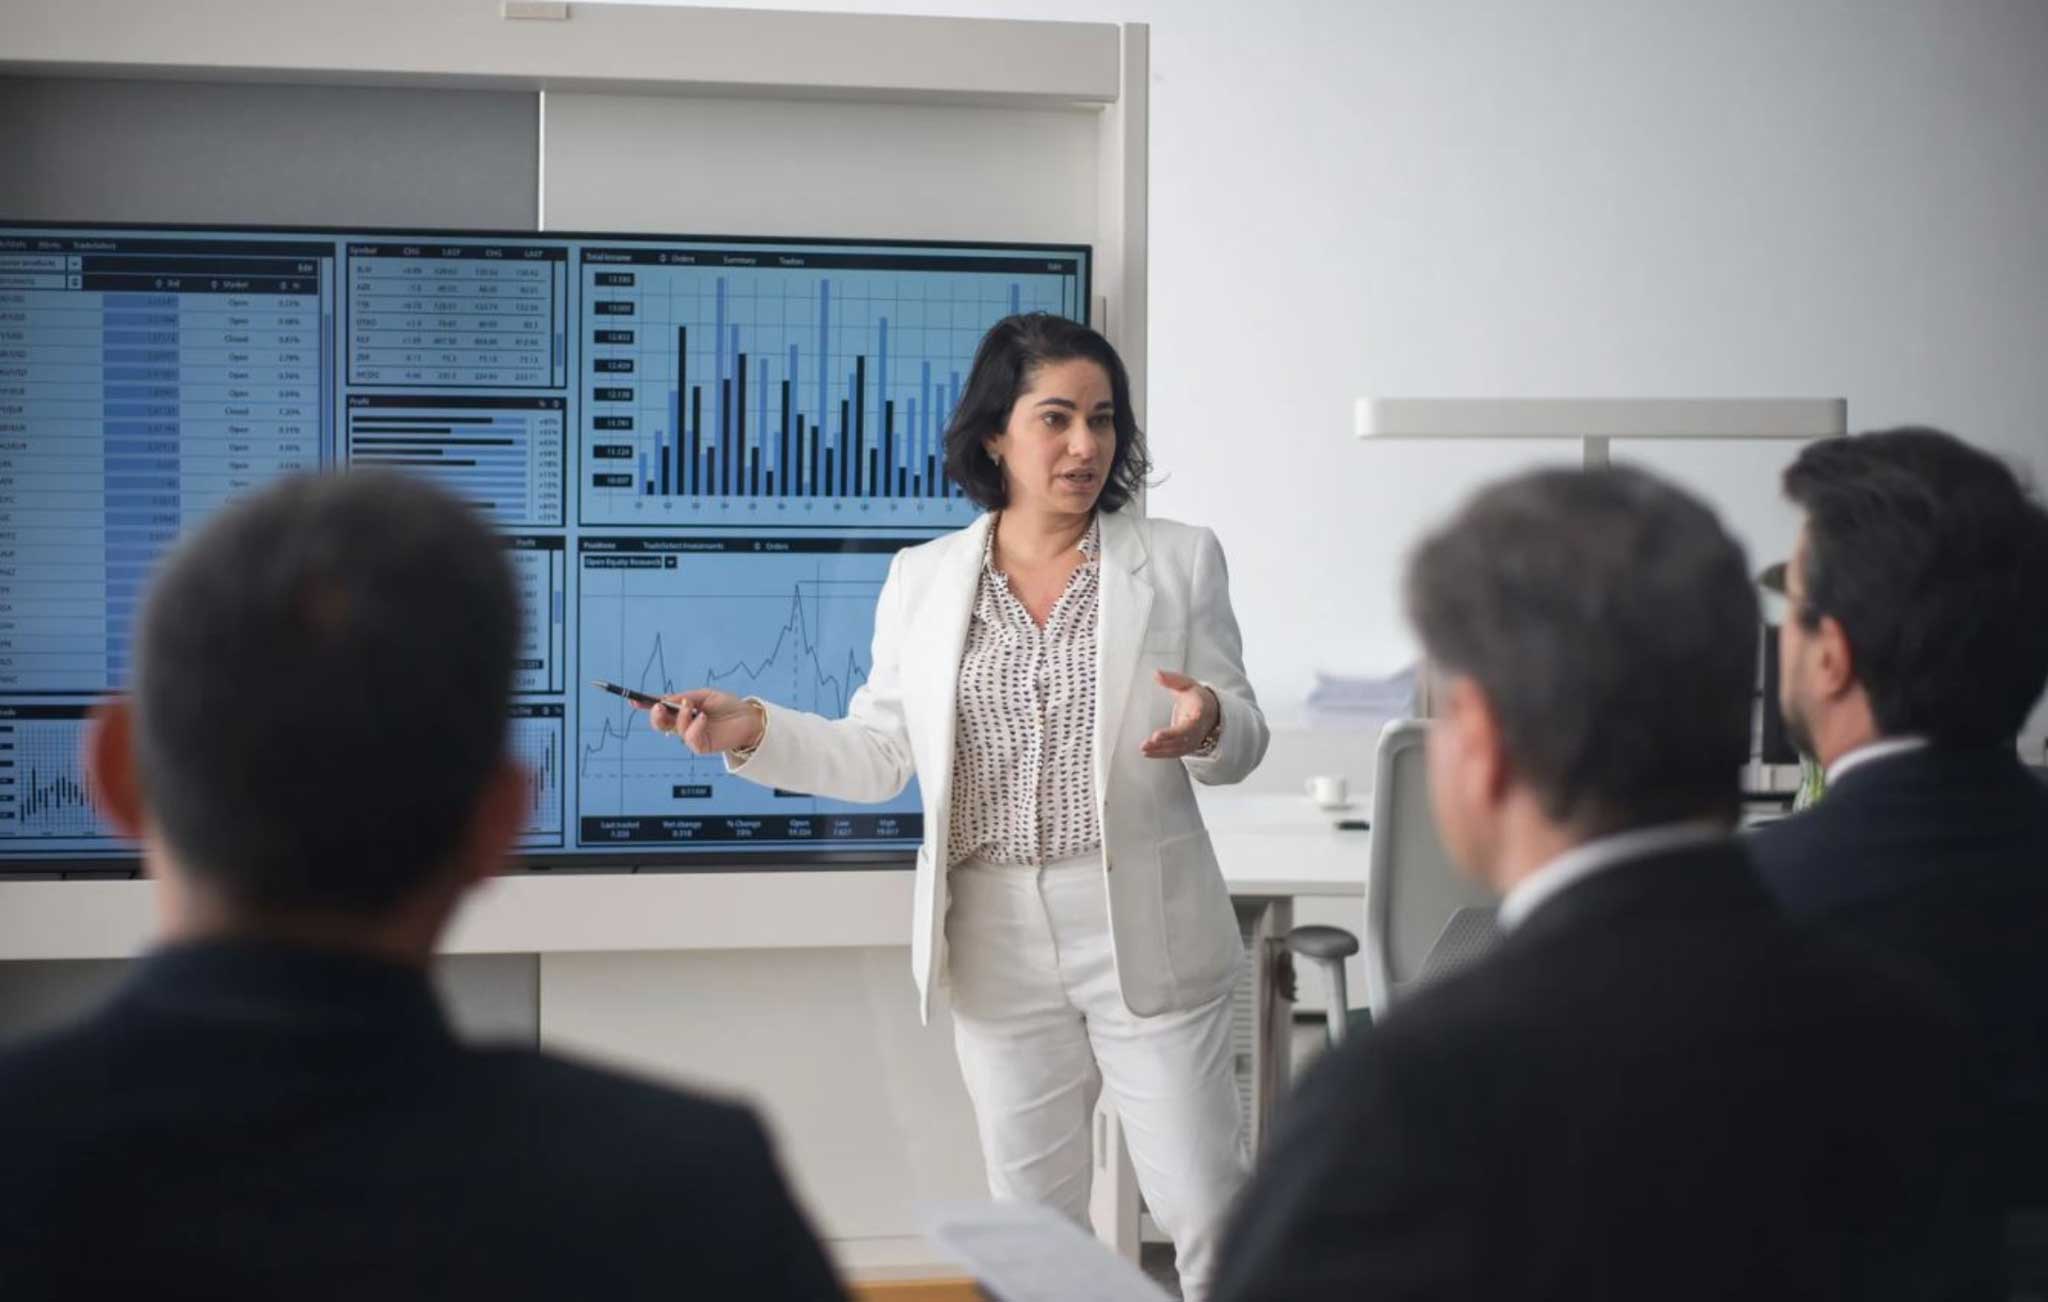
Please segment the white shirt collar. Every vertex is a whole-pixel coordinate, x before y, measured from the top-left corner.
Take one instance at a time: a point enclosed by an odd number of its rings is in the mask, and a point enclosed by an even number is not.
[[[1923,736],[1908,735],[1877,740],[1855,748],[1837,758],[1825,771],[1825,781],[1832,786],[1851,770],[1873,761],[1922,749],[1929,745],[1929,739]]]
[[[1510,931],[1544,903],[1585,878],[1626,861],[1675,850],[1716,843],[1730,837],[1730,830],[1724,823],[1711,819],[1698,819],[1650,826],[1601,837],[1571,848],[1517,882],[1503,898],[1496,919],[1501,930]]]

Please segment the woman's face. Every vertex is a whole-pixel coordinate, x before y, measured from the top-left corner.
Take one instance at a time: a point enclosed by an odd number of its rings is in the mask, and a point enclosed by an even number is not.
[[[1069,515],[1093,511],[1117,452],[1116,418],[1109,375],[1099,363],[1085,359],[1070,359],[1045,364],[1032,373],[1012,407],[1006,428],[984,442],[986,448],[1001,464],[1007,487],[1009,509]]]

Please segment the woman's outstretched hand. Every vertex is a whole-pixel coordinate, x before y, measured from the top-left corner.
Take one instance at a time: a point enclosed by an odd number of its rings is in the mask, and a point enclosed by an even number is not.
[[[1141,750],[1147,758],[1164,759],[1179,758],[1196,753],[1214,725],[1220,711],[1220,704],[1212,691],[1195,680],[1173,671],[1161,670],[1156,673],[1157,683],[1174,696],[1173,712],[1168,726],[1151,734],[1142,745]]]

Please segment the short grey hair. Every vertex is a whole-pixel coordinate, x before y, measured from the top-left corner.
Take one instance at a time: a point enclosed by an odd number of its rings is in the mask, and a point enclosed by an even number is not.
[[[1735,815],[1741,768],[1749,754],[1760,611],[1742,549],[1704,502],[1644,471],[1619,467],[1595,470],[1538,470],[1487,486],[1413,552],[1405,585],[1408,613],[1435,668],[1475,680],[1500,720],[1510,761],[1553,819],[1597,833],[1681,818]]]

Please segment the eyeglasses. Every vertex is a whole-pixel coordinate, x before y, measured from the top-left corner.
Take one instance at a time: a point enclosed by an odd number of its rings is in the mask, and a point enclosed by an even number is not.
[[[1788,573],[1788,562],[1780,561],[1772,564],[1757,573],[1755,580],[1759,587],[1787,599],[1789,613],[1803,626],[1809,629],[1817,626],[1823,613],[1819,607],[1810,601],[1790,593],[1787,579]]]

